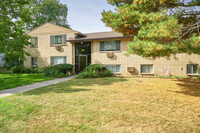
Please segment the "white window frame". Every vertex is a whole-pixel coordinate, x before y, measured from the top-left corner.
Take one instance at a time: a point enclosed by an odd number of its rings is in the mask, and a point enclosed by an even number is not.
[[[38,57],[31,57],[31,67],[38,67]],[[32,59],[34,59],[32,60]],[[33,61],[33,62],[32,62]]]
[[[154,74],[154,65],[152,64],[141,64],[141,68],[140,71],[141,69],[141,74]],[[153,67],[153,72],[151,73],[147,73],[149,72],[143,73],[142,70],[142,66],[151,66]],[[146,67],[146,71],[148,71],[147,68],[148,67]]]
[[[63,59],[63,62],[65,62],[60,64],[67,64],[67,56],[51,56],[50,58],[51,64],[52,66],[57,65],[59,64],[55,64],[55,59],[55,58],[59,58],[62,57]],[[66,58],[66,62],[64,61],[65,59],[64,58]],[[53,60],[53,62],[51,61]],[[54,58],[54,59],[53,59],[53,58]]]
[[[197,64],[187,64],[187,75],[199,75],[199,65]],[[191,69],[191,73],[188,73],[188,67],[189,65],[192,66]],[[194,71],[194,66],[197,66],[197,73],[193,73]]]
[[[31,47],[38,47],[38,37],[31,37]],[[32,41],[33,43],[33,38],[35,43],[37,39],[37,44],[33,44]]]
[[[121,51],[121,40],[114,40],[112,41],[100,41],[100,52],[104,52],[115,51]],[[105,44],[110,42],[114,42],[115,48],[114,50],[108,50],[104,49],[107,47],[105,46],[109,44]],[[117,49],[117,42],[119,42],[120,49]],[[103,45],[103,51],[101,46],[101,45]]]
[[[118,72],[112,72],[112,71],[108,69],[110,71],[113,73],[121,73],[121,65],[119,64],[104,64],[104,65],[107,69],[107,66],[115,66],[115,70],[117,70],[117,66],[120,66],[120,71]]]

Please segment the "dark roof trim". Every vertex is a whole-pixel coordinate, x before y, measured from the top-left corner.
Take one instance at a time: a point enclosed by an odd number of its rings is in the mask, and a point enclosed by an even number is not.
[[[109,39],[107,40],[114,39],[122,39],[129,38],[133,38],[133,36],[128,36],[130,37],[114,37],[100,38],[80,38],[69,40],[66,41],[69,42],[75,42],[88,41],[100,40],[104,40]]]

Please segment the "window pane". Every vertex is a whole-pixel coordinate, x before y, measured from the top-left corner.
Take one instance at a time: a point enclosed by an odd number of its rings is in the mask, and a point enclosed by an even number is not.
[[[51,45],[54,45],[55,43],[55,36],[50,36],[51,41]]]
[[[32,37],[31,40],[31,45],[33,46],[37,46],[38,44],[38,37]]]
[[[54,57],[51,57],[51,65],[52,65],[56,64],[54,62]]]
[[[141,67],[141,73],[148,73],[146,71],[146,67],[147,66],[143,65]]]
[[[100,51],[104,51],[104,42],[100,42]]]
[[[153,73],[153,66],[152,65],[148,65],[147,68],[147,73]]]
[[[104,42],[104,47],[105,51],[115,51],[116,50],[116,46],[115,42],[111,41],[107,42]]]
[[[116,41],[116,51],[120,51],[121,49],[121,42],[120,41]]]
[[[55,60],[55,65],[59,64],[63,64],[64,62],[64,61],[63,57],[56,57]]]
[[[122,66],[118,65],[116,67],[116,72],[120,72],[121,67]]]
[[[64,62],[66,65],[67,61],[67,57],[64,57]]]
[[[105,65],[105,66],[109,71],[114,72],[120,72],[121,70],[119,69],[121,69],[120,65]]]
[[[57,44],[58,42],[58,44],[62,44],[62,36],[57,36],[58,40]]]
[[[198,74],[198,65],[193,65],[193,74]]]
[[[38,45],[38,37],[35,37],[35,45]]]
[[[33,67],[34,63],[34,57],[31,57],[31,64]]]
[[[149,74],[153,73],[153,65],[141,65],[141,73],[151,73]]]
[[[192,65],[187,65],[187,74],[192,74]]]
[[[31,38],[31,43],[34,47],[35,43],[35,39],[33,38]]]
[[[63,35],[63,44],[66,44],[67,39],[67,35]]]
[[[34,65],[38,65],[38,60],[39,59],[35,58],[35,62]]]
[[[51,57],[51,65],[64,64],[68,63],[67,62],[67,57],[65,56],[63,57]]]

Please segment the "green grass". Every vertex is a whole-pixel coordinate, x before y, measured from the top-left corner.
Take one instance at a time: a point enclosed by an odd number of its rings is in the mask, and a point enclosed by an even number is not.
[[[23,93],[6,98],[0,99],[0,132],[45,132],[49,133],[54,132],[84,132],[88,133],[101,132],[168,132],[200,132],[200,80],[195,79],[173,79],[129,78],[101,78],[97,79],[75,79],[70,81],[52,85]]]
[[[50,80],[54,78],[45,77],[41,74],[13,74],[9,72],[0,72],[0,91],[3,90],[16,87],[30,84],[43,81]]]

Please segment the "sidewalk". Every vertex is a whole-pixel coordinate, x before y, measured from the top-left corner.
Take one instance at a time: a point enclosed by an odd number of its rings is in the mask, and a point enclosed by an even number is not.
[[[69,77],[57,79],[46,81],[41,82],[28,85],[18,87],[5,90],[1,91],[0,92],[0,98],[1,98],[13,95],[19,93],[24,92],[35,89],[47,86],[58,83],[68,81],[75,78],[77,76],[71,76]]]

